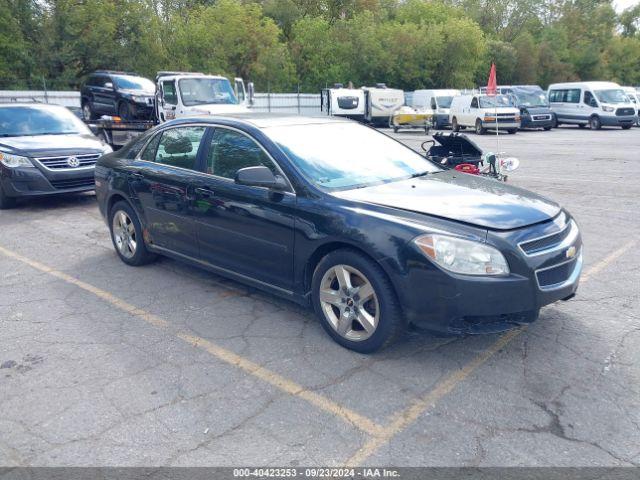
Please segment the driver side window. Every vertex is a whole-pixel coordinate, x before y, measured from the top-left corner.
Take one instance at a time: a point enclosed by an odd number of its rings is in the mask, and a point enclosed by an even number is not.
[[[163,98],[166,103],[172,105],[177,105],[177,96],[175,86],[175,81],[162,81]]]
[[[594,96],[593,95],[590,91],[585,91],[584,94],[584,103],[592,107],[597,107],[597,103]]]
[[[476,97],[475,96],[472,100],[471,104],[471,108],[478,108],[478,98]]]
[[[435,97],[432,97],[431,100],[430,105],[431,109],[437,109],[437,106]]]
[[[245,135],[235,131],[222,128],[216,128],[212,138],[206,165],[206,172],[216,176],[230,179],[234,179],[237,171],[243,168],[257,166],[267,166],[275,175],[279,174],[278,170],[270,158],[254,140]]]

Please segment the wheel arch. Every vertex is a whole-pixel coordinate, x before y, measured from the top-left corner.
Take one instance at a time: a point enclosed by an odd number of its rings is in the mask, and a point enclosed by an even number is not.
[[[334,251],[345,249],[355,251],[359,253],[380,267],[388,279],[393,288],[396,298],[400,298],[398,294],[397,287],[390,272],[387,265],[380,261],[372,254],[360,246],[344,241],[330,241],[317,247],[309,257],[306,262],[303,272],[303,286],[306,298],[310,301],[311,295],[311,288],[313,275],[318,264],[325,256]]]

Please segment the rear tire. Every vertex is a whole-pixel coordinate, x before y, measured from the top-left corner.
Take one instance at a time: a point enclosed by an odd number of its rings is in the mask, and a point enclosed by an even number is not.
[[[508,132],[508,134],[515,134],[517,133],[517,129],[509,129]]]
[[[458,132],[460,131],[460,127],[459,125],[456,117],[453,117],[452,122],[452,131],[454,132]]]
[[[139,266],[147,264],[155,260],[157,256],[147,250],[143,235],[142,226],[136,213],[128,202],[120,201],[114,204],[109,213],[109,223],[112,241],[117,254],[124,263],[131,266]]]
[[[475,130],[476,134],[480,135],[484,135],[486,132],[486,128],[483,127],[480,119],[477,119],[475,125]]]
[[[624,130],[627,130],[631,128],[633,126],[631,125],[624,125],[620,127]]]
[[[314,272],[312,282],[312,299],[314,310],[326,332],[332,337],[335,342],[348,349],[361,353],[372,353],[392,343],[405,330],[405,323],[397,296],[391,282],[380,266],[358,251],[350,249],[340,249],[330,253],[320,260]],[[360,296],[364,290],[367,291],[365,299]]]
[[[14,197],[10,197],[5,194],[1,186],[0,187],[0,210],[10,209],[15,207],[17,202],[15,198]]]
[[[601,122],[598,116],[592,116],[589,121],[589,126],[591,130],[597,130],[601,129]]]
[[[83,118],[85,121],[89,121],[97,119],[96,118],[96,116],[90,101],[87,100],[82,106],[82,110]]]
[[[549,131],[553,128],[550,126],[546,127],[543,127],[544,131]]]

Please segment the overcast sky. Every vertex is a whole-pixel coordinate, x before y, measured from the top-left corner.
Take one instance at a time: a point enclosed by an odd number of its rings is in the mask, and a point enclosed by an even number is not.
[[[637,5],[640,1],[640,0],[614,0],[614,4],[617,12],[620,12],[632,6]]]

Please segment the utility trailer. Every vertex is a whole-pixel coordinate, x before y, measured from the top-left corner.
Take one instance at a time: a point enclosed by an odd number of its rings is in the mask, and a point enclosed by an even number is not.
[[[112,116],[103,116],[102,118],[88,122],[87,124],[93,133],[115,149],[120,148],[135,138],[141,135],[148,130],[159,123],[155,120],[123,121],[120,117]]]
[[[241,78],[235,78],[233,86],[227,78],[219,75],[208,75],[201,73],[164,71],[158,73],[155,78],[156,88],[154,99],[154,115],[152,120],[124,120],[116,116],[103,116],[99,119],[86,122],[92,131],[116,150],[156,125],[176,118],[200,115],[219,115],[248,112],[248,106],[253,103],[254,88],[252,83],[248,83],[248,92]]]

